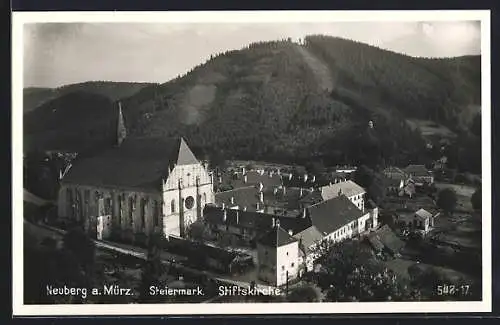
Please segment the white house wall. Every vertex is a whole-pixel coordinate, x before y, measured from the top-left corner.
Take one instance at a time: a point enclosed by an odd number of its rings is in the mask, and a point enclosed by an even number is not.
[[[297,277],[298,273],[299,265],[299,253],[298,240],[287,245],[282,246],[277,248],[276,257],[276,280],[278,286],[286,284],[286,273],[288,270],[288,277],[289,281]]]

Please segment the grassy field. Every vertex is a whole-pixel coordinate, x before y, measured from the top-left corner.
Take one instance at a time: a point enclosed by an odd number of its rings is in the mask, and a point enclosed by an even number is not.
[[[458,196],[463,196],[468,197],[470,198],[475,191],[476,189],[475,187],[466,185],[461,185],[449,183],[444,183],[436,182],[435,185],[438,190],[440,190],[448,188],[452,189],[456,192]]]
[[[461,185],[449,183],[442,183],[438,182],[434,184],[439,191],[445,189],[450,189],[454,190],[457,195],[457,205],[456,209],[463,212],[468,212],[472,213],[473,209],[471,201],[471,198],[476,189],[475,187],[466,185]]]
[[[438,124],[434,122],[426,120],[412,119],[407,119],[407,122],[410,127],[414,129],[419,128],[421,132],[422,136],[427,137],[438,136],[446,138],[453,138],[457,135],[450,130],[446,127]]]
[[[467,248],[480,250],[481,246],[482,223],[480,218],[477,214],[465,215],[459,215],[455,214],[450,216],[442,215],[435,221],[435,228],[430,235],[438,241],[456,246]]]
[[[428,264],[400,258],[396,258],[385,262],[386,267],[391,270],[395,272],[399,276],[410,280],[409,268],[413,266],[417,266],[423,271],[431,269],[442,275],[444,279],[451,282],[458,281],[461,279],[466,279],[470,277],[463,273],[450,268]]]

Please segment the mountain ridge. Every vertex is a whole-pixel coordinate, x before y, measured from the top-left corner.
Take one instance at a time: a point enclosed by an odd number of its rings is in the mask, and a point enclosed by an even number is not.
[[[27,87],[23,89],[23,110],[25,113],[39,107],[45,103],[72,92],[79,91],[83,91],[91,93],[101,94],[106,96],[113,100],[117,100],[131,95],[143,88],[154,83],[130,82],[96,81],[86,81],[84,82],[70,84],[52,88],[48,87]]]
[[[147,85],[131,95],[121,98],[126,124],[132,136],[168,136],[183,135],[192,146],[205,153],[219,149],[228,158],[242,157],[280,159],[284,160],[299,157],[321,156],[328,160],[353,160],[350,138],[357,138],[372,119],[378,129],[382,125],[391,129],[384,133],[396,132],[394,148],[383,155],[390,157],[403,147],[402,138],[416,138],[412,142],[419,141],[417,135],[404,124],[408,118],[434,121],[458,130],[468,128],[472,114],[465,113],[470,105],[480,106],[480,56],[468,56],[449,59],[430,59],[414,58],[353,41],[314,34],[297,43],[288,40],[254,43],[242,49],[229,51],[212,56],[208,61],[165,83]],[[350,140],[345,144],[339,143],[339,139]]]

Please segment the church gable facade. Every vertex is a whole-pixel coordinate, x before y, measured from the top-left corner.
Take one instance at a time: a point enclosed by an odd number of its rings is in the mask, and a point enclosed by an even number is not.
[[[167,235],[174,235],[184,237],[188,227],[202,216],[204,208],[206,204],[215,202],[212,179],[204,166],[200,162],[184,164],[176,165],[169,175],[163,185],[163,192],[162,196],[163,206],[163,232]]]

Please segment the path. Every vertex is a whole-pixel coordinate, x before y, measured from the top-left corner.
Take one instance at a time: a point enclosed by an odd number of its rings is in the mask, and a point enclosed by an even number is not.
[[[311,70],[316,78],[319,85],[322,90],[331,91],[333,90],[333,81],[329,67],[317,57],[313,54],[306,48],[302,46],[297,46],[298,51],[301,55],[307,65]]]

